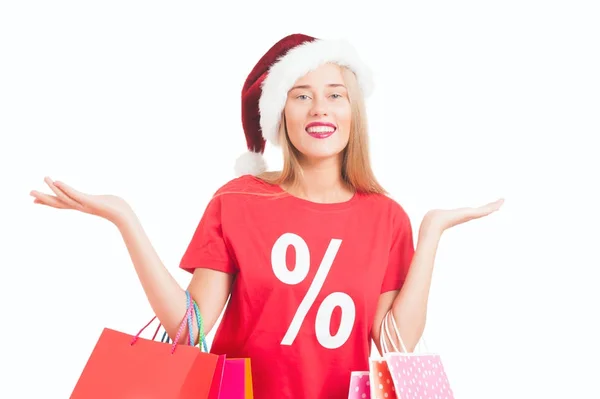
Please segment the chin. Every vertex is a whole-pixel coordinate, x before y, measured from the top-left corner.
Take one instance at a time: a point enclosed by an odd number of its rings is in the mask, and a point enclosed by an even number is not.
[[[310,160],[322,160],[337,157],[343,152],[348,143],[348,140],[341,136],[334,137],[335,135],[326,139],[316,139],[304,137],[295,137],[291,139],[292,144],[305,159]]]
[[[341,155],[344,149],[343,147],[334,149],[330,148],[304,148],[299,150],[305,159],[309,160],[325,160],[331,158],[335,158]]]

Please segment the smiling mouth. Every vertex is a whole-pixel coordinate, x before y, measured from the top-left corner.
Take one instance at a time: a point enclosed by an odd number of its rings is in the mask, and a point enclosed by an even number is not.
[[[311,136],[315,138],[323,139],[329,137],[336,132],[336,128],[332,126],[318,125],[314,125],[316,126],[310,126],[306,128],[306,132]]]

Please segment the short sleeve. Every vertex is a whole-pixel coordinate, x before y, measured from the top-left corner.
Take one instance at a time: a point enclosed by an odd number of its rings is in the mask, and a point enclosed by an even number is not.
[[[409,216],[400,206],[396,204],[392,225],[392,239],[387,266],[381,288],[381,293],[400,289],[405,281],[415,250],[413,238],[413,232]]]
[[[229,273],[235,273],[237,270],[228,247],[224,238],[221,215],[222,204],[220,196],[216,196],[211,199],[208,205],[192,236],[191,240],[180,262],[180,268],[191,273],[197,268],[206,268]]]

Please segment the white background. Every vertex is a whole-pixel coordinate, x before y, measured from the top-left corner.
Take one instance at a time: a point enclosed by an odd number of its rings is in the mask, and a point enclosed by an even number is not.
[[[261,55],[283,35],[299,32],[321,37],[350,39],[373,69],[378,89],[368,103],[374,168],[381,182],[408,212],[417,231],[422,215],[430,208],[479,205],[503,196],[507,201],[498,214],[448,230],[443,236],[436,262],[426,336],[429,349],[441,353],[457,398],[600,397],[599,377],[598,277],[599,170],[597,135],[600,131],[599,14],[590,1],[517,1],[493,2],[470,1],[400,3],[393,11],[382,2],[312,1],[293,2],[263,1],[232,3],[113,1],[5,1],[0,7],[0,82],[1,264],[3,272],[0,281],[2,336],[1,365],[10,369],[1,376],[0,398],[67,398],[104,326],[134,334],[153,316],[117,230],[106,221],[71,211],[61,211],[32,204],[31,189],[46,190],[43,176],[62,180],[85,192],[120,194],[133,206],[166,266],[184,286],[190,278],[177,264],[213,191],[232,177],[235,158],[246,150],[240,120],[240,92],[244,79]],[[272,168],[280,166],[278,149],[267,148],[267,158]]]

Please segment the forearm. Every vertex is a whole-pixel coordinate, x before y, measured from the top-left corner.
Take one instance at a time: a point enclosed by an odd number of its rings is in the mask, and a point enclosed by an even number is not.
[[[441,234],[439,230],[423,225],[420,230],[416,249],[405,281],[402,288],[392,303],[391,314],[395,319],[399,332],[408,351],[412,351],[420,339],[425,327],[429,294],[435,258]],[[390,334],[396,342],[394,329],[390,329]],[[396,341],[397,348],[401,346]]]
[[[169,336],[174,339],[180,326],[186,311],[186,297],[185,292],[165,267],[134,212],[130,212],[116,224],[122,236],[139,279],[152,309]],[[187,342],[188,331],[186,322],[179,342]],[[197,328],[196,323],[192,323],[194,337],[197,337]]]

